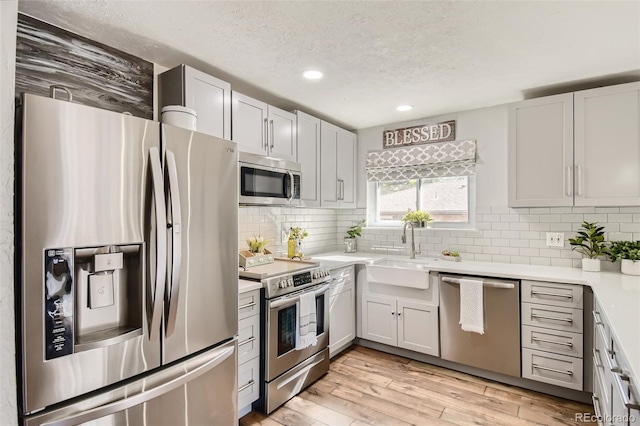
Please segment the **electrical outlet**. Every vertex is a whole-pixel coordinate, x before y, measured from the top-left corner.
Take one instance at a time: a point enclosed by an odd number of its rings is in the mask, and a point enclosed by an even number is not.
[[[564,247],[564,233],[560,232],[556,233],[548,232],[546,234],[546,246],[549,247]]]

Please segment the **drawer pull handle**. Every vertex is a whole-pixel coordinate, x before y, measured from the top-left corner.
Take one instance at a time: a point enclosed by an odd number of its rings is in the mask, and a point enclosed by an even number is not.
[[[597,368],[602,368],[604,367],[601,361],[600,352],[600,351],[594,348],[593,350],[593,354],[594,362]]]
[[[531,340],[534,341],[559,345],[566,346],[571,348],[573,347],[573,343],[569,342],[562,342],[544,339],[536,338],[537,337],[532,337]]]
[[[593,396],[592,394],[592,398],[595,414],[597,419],[601,419],[603,418],[601,414],[599,398],[594,394]]]
[[[564,322],[573,323],[573,319],[569,318],[563,318],[546,316],[534,314],[531,314],[531,318],[534,318],[548,320],[560,321]]]
[[[242,346],[251,342],[255,341],[256,339],[255,337],[251,337],[247,339],[239,343],[238,342],[238,347]]]
[[[604,326],[604,322],[602,320],[600,316],[600,313],[594,310],[593,312],[592,310],[592,314],[594,318],[595,324],[598,325]]]
[[[252,307],[256,305],[256,302],[252,302],[247,304],[239,306],[239,308],[237,309],[241,310],[243,309]]]
[[[573,376],[573,372],[572,371],[564,370],[560,370],[542,366],[536,364],[532,364],[533,368],[543,370],[549,371],[562,374]]]
[[[531,294],[534,295],[546,296],[559,297],[570,299],[574,299],[572,295],[567,295],[552,293],[544,292],[532,291]]]
[[[628,409],[635,410],[640,410],[640,404],[630,400],[628,393],[624,388],[622,381],[631,382],[628,376],[619,372],[615,372],[614,376],[614,380],[616,384],[618,390],[622,398],[624,404]]]
[[[240,393],[253,385],[255,382],[252,378],[249,382],[240,388],[238,389],[238,393]]]

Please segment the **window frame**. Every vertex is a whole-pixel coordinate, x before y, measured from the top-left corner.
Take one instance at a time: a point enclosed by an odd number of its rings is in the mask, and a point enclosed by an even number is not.
[[[465,175],[468,179],[468,222],[431,222],[430,229],[475,230],[476,225],[476,175]],[[399,220],[395,221],[391,220],[386,220],[380,221],[378,208],[379,186],[377,180],[372,182],[367,182],[367,228],[384,228],[399,227],[403,226],[403,222]],[[420,178],[417,186],[416,184],[416,210],[420,204],[420,190],[421,180]]]

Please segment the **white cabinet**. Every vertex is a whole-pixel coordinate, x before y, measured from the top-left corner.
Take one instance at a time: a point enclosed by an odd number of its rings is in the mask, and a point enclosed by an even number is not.
[[[634,424],[640,416],[640,393],[637,389],[637,378],[632,375],[628,366],[628,362],[609,326],[608,321],[597,300],[595,300],[593,313],[594,323],[594,338],[593,365],[594,383],[593,400],[596,414],[606,421],[599,423],[605,425],[624,425],[629,426]]]
[[[608,206],[640,205],[640,82],[576,92],[574,96],[575,138],[576,195],[575,206]]]
[[[330,357],[334,356],[351,344],[355,338],[355,317],[356,313],[355,304],[355,293],[354,266],[336,269],[331,271],[332,280],[329,292],[330,296],[330,318],[329,351]]]
[[[301,181],[301,201],[307,207],[320,207],[320,175],[321,171],[320,152],[320,126],[321,120],[305,113],[300,111],[296,111],[297,149],[297,161],[300,165],[303,178]]]
[[[354,208],[356,203],[356,150],[357,136],[353,133],[321,120],[321,207]]]
[[[260,290],[254,290],[239,295],[239,310],[238,314],[239,322],[238,345],[238,402],[239,418],[251,411],[251,404],[259,398],[260,347]]]
[[[240,93],[232,91],[232,140],[237,143],[239,151],[262,155],[266,155],[296,162],[296,146],[295,115]]]
[[[607,206],[640,205],[640,83],[631,83],[523,101],[509,105],[509,207],[559,206]]]
[[[563,94],[515,103],[509,105],[509,205],[513,207],[534,206],[573,206],[573,94]]]
[[[181,105],[195,110],[197,114],[197,131],[221,138],[231,139],[231,87],[229,83],[185,65],[180,65],[158,75],[159,101],[160,108],[169,105]]]
[[[584,289],[579,285],[523,280],[521,288],[521,315],[522,377],[528,379],[581,391],[586,387],[583,373],[584,345],[583,333],[584,325],[583,301]]]
[[[398,299],[394,297],[362,294],[362,337],[369,340],[403,348],[431,355],[438,356],[439,352],[438,306],[410,300]]]

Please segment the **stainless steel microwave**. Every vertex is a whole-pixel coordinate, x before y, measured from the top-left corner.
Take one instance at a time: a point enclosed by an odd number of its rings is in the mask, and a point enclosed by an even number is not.
[[[300,194],[301,172],[300,164],[280,159],[239,152],[239,204],[244,205],[271,205],[300,206]]]

